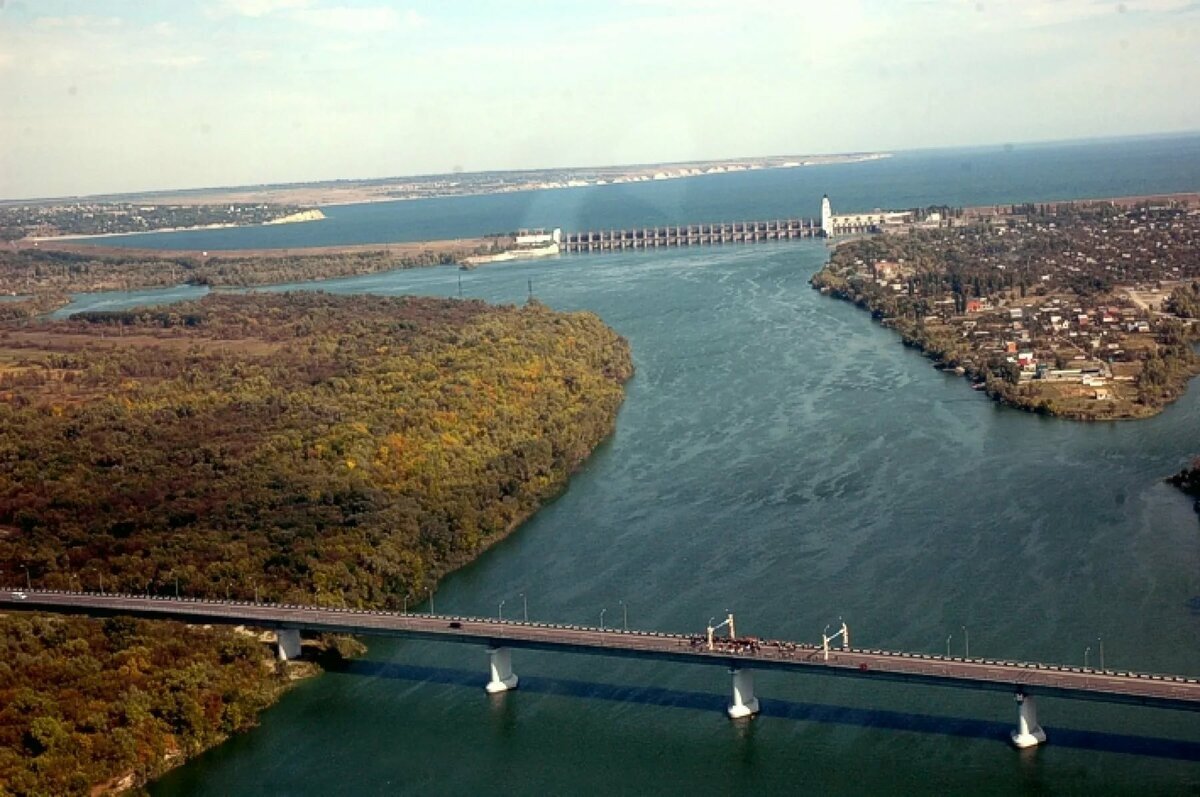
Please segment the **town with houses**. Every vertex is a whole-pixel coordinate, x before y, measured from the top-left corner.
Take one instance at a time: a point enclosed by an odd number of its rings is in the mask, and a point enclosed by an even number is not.
[[[1187,379],[1200,371],[1200,360],[1192,348],[1200,334],[1200,202],[1193,196],[1165,200],[1008,206],[922,214],[920,223],[898,216],[877,228],[884,234],[842,242],[826,267],[813,278],[814,287],[861,305],[941,365],[971,377],[976,387],[1007,403],[1045,413],[1084,419],[1139,417],[1153,414],[1182,391]]]

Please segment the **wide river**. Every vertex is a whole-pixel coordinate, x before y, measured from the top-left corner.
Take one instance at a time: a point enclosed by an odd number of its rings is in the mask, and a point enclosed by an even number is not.
[[[827,257],[822,242],[570,257],[547,262],[491,266],[467,273],[444,267],[325,282],[319,288],[348,293],[459,295],[497,302],[522,302],[529,291],[558,310],[592,310],[631,341],[637,368],[614,434],[572,480],[569,490],[503,543],[445,582],[434,599],[438,611],[519,617],[526,597],[530,619],[613,625],[650,629],[701,632],[709,618],[732,610],[740,633],[816,641],[826,625],[845,617],[857,645],[923,651],[980,655],[1097,665],[1103,646],[1106,667],[1200,675],[1200,524],[1190,502],[1162,481],[1200,449],[1200,384],[1158,417],[1138,422],[1089,424],[1052,420],[999,407],[953,376],[941,374],[860,310],[812,291],[805,282]],[[1046,699],[1039,706],[1050,744],[1019,753],[1006,743],[1017,709],[1008,695],[760,673],[761,716],[734,724],[723,715],[730,678],[722,669],[517,651],[518,691],[494,697],[484,694],[487,658],[479,647],[373,641],[365,659],[302,684],[262,716],[262,725],[169,774],[150,788],[153,795],[508,794],[726,794],[753,790],[823,794],[1194,794],[1200,787],[1200,725],[1195,714]],[[196,295],[196,288],[81,298],[74,307],[117,307]],[[1130,176],[1123,193],[1181,189]],[[1062,176],[1028,177],[1030,195]]]

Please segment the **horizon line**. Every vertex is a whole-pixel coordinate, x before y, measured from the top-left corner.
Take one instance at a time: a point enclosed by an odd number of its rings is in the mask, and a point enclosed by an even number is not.
[[[1019,147],[1113,142],[1128,140],[1200,136],[1200,129],[1065,138],[1059,138],[885,149],[789,154],[746,155],[671,161],[647,161],[626,163],[475,170],[471,171],[427,172],[370,177],[345,177],[302,180],[146,189],[142,190],[11,198],[0,198],[0,206],[27,204],[43,204],[68,201],[96,200],[116,204],[126,198],[210,192],[230,192],[249,189],[286,189],[334,185],[340,183],[368,183],[410,179],[457,178],[485,175],[509,175],[596,170],[631,169],[658,166],[683,166],[699,164],[813,157],[891,156],[897,153],[910,153],[989,149],[1013,149]]]

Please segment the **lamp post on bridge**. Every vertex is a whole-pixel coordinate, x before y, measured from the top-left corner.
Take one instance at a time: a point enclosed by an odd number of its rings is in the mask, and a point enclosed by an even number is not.
[[[498,619],[503,622],[503,608],[506,601],[502,599],[499,603],[498,608]]]
[[[604,619],[606,611],[606,607],[600,611],[600,630],[603,631],[605,630]]]
[[[1088,669],[1089,665],[1088,661],[1091,648],[1089,646],[1085,648],[1084,655],[1084,668]]]
[[[952,634],[947,636],[946,641],[946,654],[947,658],[951,657],[951,649],[950,647],[952,638]]]

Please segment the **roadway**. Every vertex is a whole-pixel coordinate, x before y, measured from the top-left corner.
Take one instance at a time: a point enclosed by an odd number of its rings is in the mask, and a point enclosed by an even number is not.
[[[936,685],[1200,711],[1200,678],[978,658],[968,658],[868,649],[831,649],[827,658],[817,645],[743,637],[736,640],[718,639],[711,651],[703,636],[455,616],[229,601],[32,590],[4,591],[0,593],[0,610],[44,611],[102,617],[119,615],[200,624],[217,624],[405,638],[598,655],[642,658],[740,669],[781,670],[866,679],[916,682]]]

